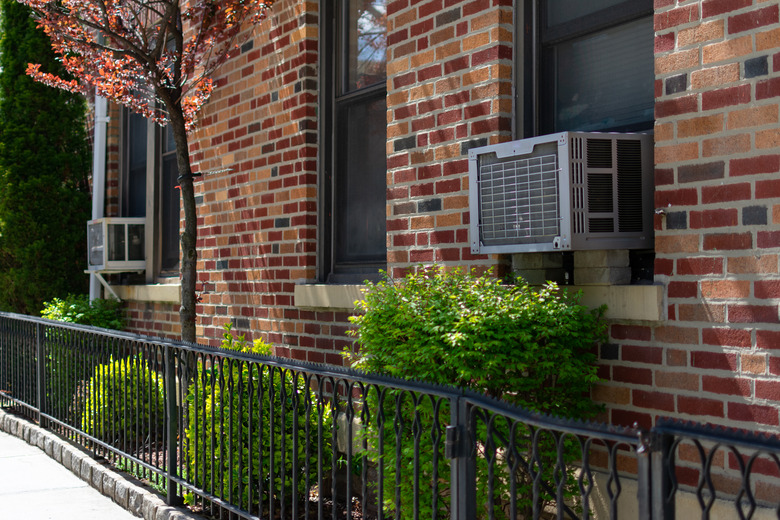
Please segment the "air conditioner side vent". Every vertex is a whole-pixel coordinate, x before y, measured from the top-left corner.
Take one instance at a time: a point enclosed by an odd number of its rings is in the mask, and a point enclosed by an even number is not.
[[[641,232],[644,224],[642,201],[642,166],[641,143],[637,141],[617,140],[617,154],[618,200],[619,232]]]
[[[613,161],[612,152],[613,139],[587,139],[587,164],[588,168],[612,168]]]

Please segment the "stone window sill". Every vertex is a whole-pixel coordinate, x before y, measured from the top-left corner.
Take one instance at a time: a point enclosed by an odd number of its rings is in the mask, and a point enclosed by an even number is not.
[[[180,304],[180,283],[173,284],[126,285],[112,286],[118,297],[124,301],[153,302],[163,302],[167,303]]]
[[[608,306],[606,318],[612,320],[660,321],[664,318],[663,285],[604,285],[602,286],[570,286],[565,288],[571,291],[583,291],[581,303],[589,307],[596,307],[604,304]],[[356,301],[362,298],[363,285],[339,285],[309,284],[295,286],[294,299],[296,307],[303,308],[354,311]]]

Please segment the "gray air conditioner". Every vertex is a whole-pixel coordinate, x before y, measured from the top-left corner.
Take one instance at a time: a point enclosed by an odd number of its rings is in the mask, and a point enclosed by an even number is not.
[[[88,239],[88,270],[95,272],[111,272],[142,271],[146,268],[145,251],[145,218],[104,218],[89,221],[87,225]]]
[[[470,149],[469,154],[469,179],[470,231],[471,251],[477,254],[557,251],[599,249],[644,249],[653,247],[653,135],[639,134],[566,132]]]

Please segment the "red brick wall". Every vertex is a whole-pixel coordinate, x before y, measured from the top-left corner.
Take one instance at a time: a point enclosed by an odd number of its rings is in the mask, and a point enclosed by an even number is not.
[[[181,330],[179,316],[179,306],[168,303],[127,301],[125,307],[126,330],[142,335],[172,339],[181,339]]]
[[[513,22],[511,1],[429,1],[393,0],[388,5],[388,241],[388,271],[396,277],[415,264],[436,262],[485,268],[494,264],[496,260],[471,256],[468,239],[468,171],[467,150],[472,147],[511,139],[512,104]]]
[[[199,205],[199,292],[203,302],[198,307],[198,336],[213,344],[221,339],[223,325],[231,320],[237,332],[251,338],[261,337],[277,346],[277,353],[300,359],[341,363],[340,350],[350,342],[345,338],[346,314],[301,310],[294,305],[293,294],[295,283],[316,281],[318,186],[317,161],[318,45],[317,3],[288,0],[275,3],[268,19],[255,29],[255,36],[246,40],[234,57],[217,73],[215,94],[204,109],[198,131],[193,135],[191,148],[198,171],[205,172],[196,189],[203,202]]]
[[[778,253],[780,214],[780,135],[778,128],[780,85],[780,23],[777,2],[753,0],[706,0],[694,2],[656,0],[656,130],[656,183],[655,206],[665,212],[656,219],[656,280],[666,284],[668,320],[661,324],[615,324],[611,331],[614,344],[602,349],[602,375],[612,380],[595,393],[610,405],[612,422],[649,424],[660,414],[749,428],[771,429],[777,426],[780,407],[780,357],[776,356],[780,342]]]

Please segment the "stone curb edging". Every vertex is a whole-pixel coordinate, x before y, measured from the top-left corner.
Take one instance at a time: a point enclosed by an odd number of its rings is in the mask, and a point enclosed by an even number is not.
[[[23,440],[33,446],[37,446],[47,455],[104,495],[135,516],[150,520],[203,520],[203,518],[183,508],[168,506],[160,495],[142,486],[138,482],[119,473],[93,459],[87,452],[52,433],[22,418],[13,415],[0,408],[0,430]]]

